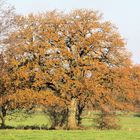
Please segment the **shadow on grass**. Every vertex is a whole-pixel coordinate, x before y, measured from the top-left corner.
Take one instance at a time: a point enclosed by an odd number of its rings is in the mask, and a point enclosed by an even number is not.
[[[140,113],[136,113],[138,114],[134,114],[134,117],[140,117]]]
[[[36,126],[38,125],[33,125],[29,126],[29,125],[24,126],[20,125],[15,127],[11,126],[8,126],[0,127],[0,129],[12,129],[25,130],[49,130],[48,126],[46,125]]]

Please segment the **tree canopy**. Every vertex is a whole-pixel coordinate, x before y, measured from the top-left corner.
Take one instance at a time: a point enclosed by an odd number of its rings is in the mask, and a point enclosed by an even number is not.
[[[126,43],[119,33],[116,27],[110,21],[103,21],[102,16],[98,11],[88,10],[80,9],[82,10],[75,10],[69,13],[65,13],[56,11],[52,11],[36,15],[31,14],[27,16],[16,16],[15,21],[17,27],[15,31],[8,36],[9,37],[3,40],[7,49],[4,53],[5,57],[4,63],[9,65],[7,69],[10,73],[10,83],[14,88],[14,92],[16,105],[21,106],[24,108],[30,108],[38,106],[43,106],[47,108],[47,110],[54,121],[53,127],[59,126],[63,126],[69,129],[76,129],[80,123],[81,118],[81,114],[85,108],[96,109],[100,110],[103,113],[109,114],[117,109],[125,110],[132,109],[135,93],[133,89],[131,70],[132,70],[132,65],[130,55],[125,46]],[[59,115],[58,119],[55,114]]]

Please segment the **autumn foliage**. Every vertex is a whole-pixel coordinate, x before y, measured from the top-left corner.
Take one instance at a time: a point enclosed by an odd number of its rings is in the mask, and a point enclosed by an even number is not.
[[[112,128],[115,126],[114,115],[117,110],[133,110],[135,105],[139,102],[139,78],[140,80],[139,71],[139,66],[133,66],[130,59],[130,55],[125,48],[125,42],[117,30],[117,29],[111,22],[102,20],[102,15],[98,12],[90,10],[75,10],[67,14],[61,12],[53,11],[36,15],[20,16],[15,16],[16,25],[17,27],[15,31],[8,36],[8,39],[4,39],[4,44],[7,49],[4,52],[4,56],[5,62],[2,58],[0,62],[4,62],[7,67],[2,66],[9,76],[8,78],[5,74],[1,76],[4,79],[2,84],[10,84],[10,86],[6,86],[0,91],[1,99],[3,99],[3,90],[5,90],[7,94],[14,98],[12,102],[15,108],[30,109],[37,107],[43,108],[44,112],[47,112],[52,121],[52,128],[59,128],[76,129],[80,127],[81,123],[81,116],[83,111],[88,110],[99,110],[101,113],[97,122],[100,128]],[[6,96],[5,98],[12,99]]]

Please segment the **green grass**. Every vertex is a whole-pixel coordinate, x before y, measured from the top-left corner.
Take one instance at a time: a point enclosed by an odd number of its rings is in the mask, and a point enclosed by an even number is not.
[[[0,140],[140,140],[140,117],[134,117],[133,113],[128,115],[124,115],[119,117],[121,126],[122,126],[120,130],[98,130],[94,129],[84,130],[76,130],[72,131],[60,130],[0,130]],[[7,125],[12,125],[16,126],[21,125],[41,125],[50,124],[48,117],[42,114],[36,114],[32,116],[27,118],[28,119],[17,119],[9,121],[7,119]],[[86,126],[91,126],[94,124],[93,123],[92,119],[88,118],[86,118],[83,120],[83,124]]]
[[[25,117],[20,114],[18,115],[17,113],[17,117],[13,118],[15,119],[10,120],[8,115],[7,118],[6,125],[11,126],[15,126],[13,127],[18,126],[23,126],[30,125],[28,126],[36,125],[38,126],[45,125],[47,124],[49,128],[50,124],[50,121],[48,116],[42,113],[36,113]]]
[[[112,130],[103,130],[105,131],[90,130],[80,131],[82,130],[72,131],[65,131],[59,130],[53,131],[35,130],[1,130],[0,133],[0,140],[40,140],[38,139],[43,140],[138,140],[140,139],[140,135],[139,131],[134,131],[116,130],[118,131]]]

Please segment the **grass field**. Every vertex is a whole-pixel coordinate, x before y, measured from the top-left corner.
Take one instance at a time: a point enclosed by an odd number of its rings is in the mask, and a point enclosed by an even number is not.
[[[92,119],[88,118],[83,119],[83,123],[86,127],[87,125],[89,128],[89,130],[76,130],[72,131],[60,130],[0,130],[0,140],[140,140],[140,117],[137,117],[133,115],[135,114],[130,114],[128,115],[124,115],[119,117],[121,126],[122,126],[120,130],[97,130],[89,127],[94,125]],[[42,114],[37,114],[32,117],[30,117],[26,119],[19,119],[8,121],[7,119],[7,125],[17,126],[22,125],[36,125],[40,126],[44,124],[50,124],[48,117]]]

